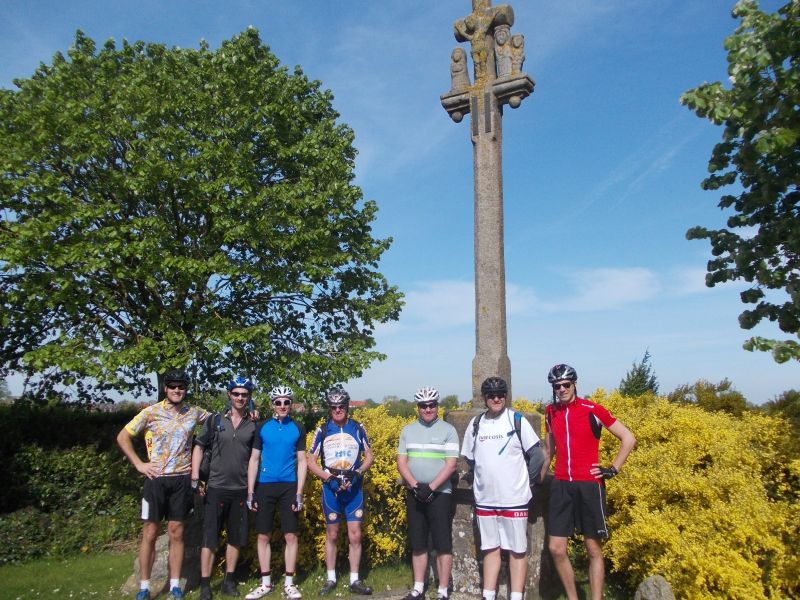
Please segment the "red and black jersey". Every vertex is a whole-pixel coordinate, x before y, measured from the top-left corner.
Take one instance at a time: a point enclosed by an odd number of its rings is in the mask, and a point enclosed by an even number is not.
[[[564,405],[559,402],[549,405],[546,410],[546,431],[553,436],[556,455],[555,478],[560,480],[575,481],[598,481],[590,472],[591,466],[599,462],[598,456],[600,436],[603,426],[610,427],[616,420],[606,408],[588,400],[576,397],[570,404]]]

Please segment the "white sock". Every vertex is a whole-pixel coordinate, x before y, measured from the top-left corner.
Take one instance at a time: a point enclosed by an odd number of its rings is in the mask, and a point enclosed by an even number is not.
[[[350,584],[352,584],[359,579],[359,575],[356,571],[356,573],[350,572]]]
[[[522,592],[511,592],[509,600],[522,600],[523,595]]]
[[[140,583],[140,589],[143,590],[150,590],[150,580],[141,580]]]
[[[287,587],[293,585],[293,575],[285,575],[285,581],[284,586]]]
[[[180,588],[180,579],[173,579],[171,578],[169,583],[170,589],[176,588]]]
[[[494,590],[489,590],[483,589],[482,593],[484,600],[495,600],[496,595],[496,591]]]
[[[439,587],[437,591],[437,595],[440,596],[447,598],[448,596],[448,589],[446,586],[445,588]],[[521,598],[519,599],[510,599],[513,600],[521,600]]]
[[[327,570],[327,579],[330,581],[336,581],[336,573],[335,569],[333,570]]]
[[[424,590],[424,582],[419,581],[415,581],[413,590],[419,594],[422,594]]]
[[[271,575],[266,575],[261,577],[262,583],[263,585],[270,586],[271,584]]]

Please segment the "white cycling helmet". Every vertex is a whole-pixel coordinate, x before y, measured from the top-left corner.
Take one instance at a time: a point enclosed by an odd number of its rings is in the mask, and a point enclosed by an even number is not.
[[[438,403],[440,399],[440,394],[435,388],[431,387],[424,387],[415,392],[414,399],[417,404],[421,403],[434,402]]]
[[[270,392],[270,400],[273,401],[279,398],[287,398],[293,401],[293,392],[291,388],[287,386],[279,386],[274,387]]]

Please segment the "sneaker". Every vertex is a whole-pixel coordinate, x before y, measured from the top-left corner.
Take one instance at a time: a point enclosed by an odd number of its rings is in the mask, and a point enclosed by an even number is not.
[[[302,598],[302,595],[297,586],[293,585],[286,585],[284,588],[284,596],[290,600],[298,600]]]
[[[272,592],[274,586],[271,584],[268,585],[263,583],[256,588],[250,592],[245,596],[245,600],[257,600],[263,597]]]
[[[148,590],[140,590],[137,594],[136,599],[134,600],[150,600],[150,591]]]
[[[232,574],[228,574],[226,573],[222,582],[220,589],[221,594],[228,596],[235,597],[241,597],[237,587],[237,584]]]
[[[183,591],[178,587],[173,587],[167,596],[167,600],[184,600],[185,596]]]
[[[356,594],[363,595],[372,595],[372,589],[366,585],[363,581],[359,579],[350,584],[349,588],[351,592]]]
[[[412,589],[402,600],[424,600],[423,596],[425,596],[423,594]]]
[[[320,590],[319,593],[320,596],[324,596],[328,594],[336,588],[338,582],[331,580],[327,580]]]
[[[199,593],[199,600],[212,600],[213,596],[210,586],[201,586]]]

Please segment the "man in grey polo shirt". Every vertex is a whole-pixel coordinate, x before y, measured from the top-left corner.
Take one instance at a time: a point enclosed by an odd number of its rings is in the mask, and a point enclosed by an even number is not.
[[[220,590],[223,595],[239,597],[234,574],[241,547],[248,541],[247,470],[256,431],[256,425],[250,412],[250,399],[254,385],[250,379],[241,376],[233,379],[227,386],[230,409],[224,414],[215,414],[208,418],[196,442],[193,452],[192,469],[192,486],[197,487],[200,466],[204,449],[211,444],[212,450],[208,487],[204,494],[204,516],[200,563],[201,567],[200,600],[212,600],[210,582],[215,554],[219,541],[219,534],[223,526],[227,526],[226,571]]]
[[[414,396],[418,409],[419,419],[403,428],[400,435],[397,460],[397,468],[408,488],[406,502],[409,539],[412,551],[412,567],[414,579],[414,587],[403,600],[422,600],[428,564],[428,539],[430,534],[437,554],[436,562],[439,579],[437,600],[447,600],[452,565],[452,493],[451,476],[455,470],[459,449],[458,434],[453,426],[438,418],[439,393],[435,388],[423,387]]]

